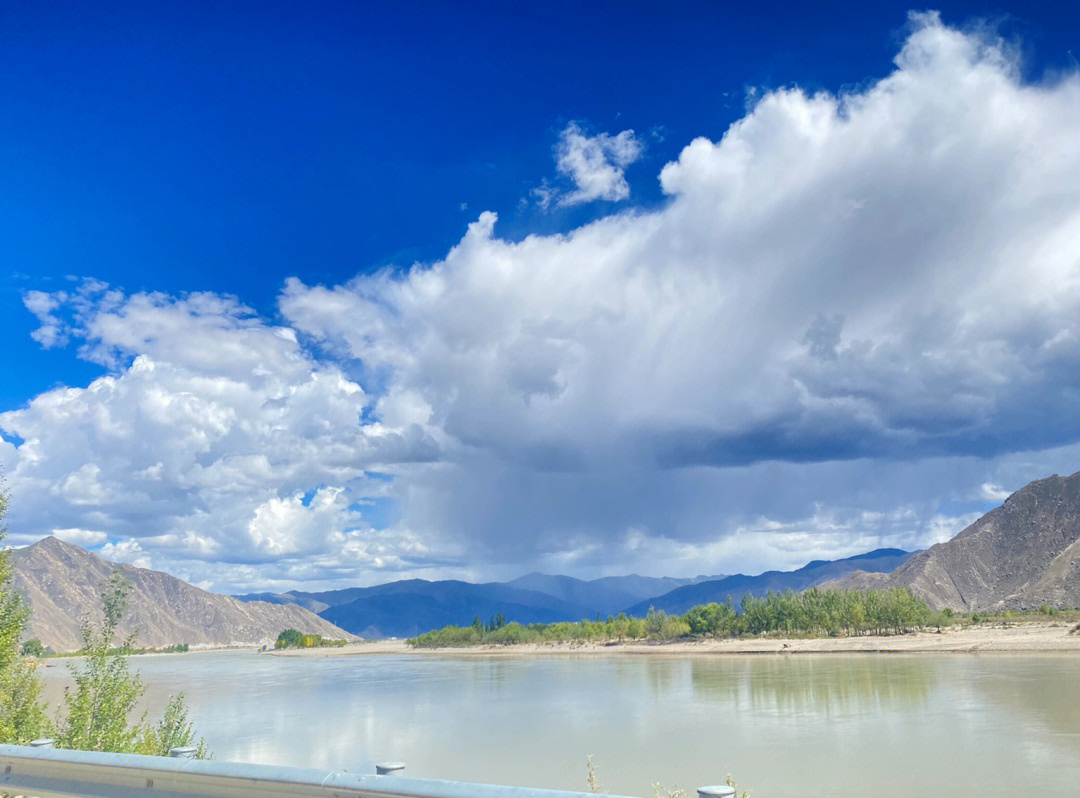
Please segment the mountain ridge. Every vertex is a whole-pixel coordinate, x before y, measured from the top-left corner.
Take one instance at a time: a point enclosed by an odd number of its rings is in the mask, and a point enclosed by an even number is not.
[[[1010,495],[1001,506],[991,510],[948,541],[929,547],[889,574],[854,572],[829,586],[865,589],[907,588],[924,597],[936,609],[947,607],[964,611],[987,609],[1034,609],[1044,604],[1053,607],[1080,606],[1080,472],[1066,477],[1055,475],[1034,481]]]
[[[746,592],[761,593],[768,589],[802,589],[870,562],[882,569],[891,568],[910,555],[898,549],[883,549],[835,561],[816,560],[795,571],[772,571],[750,577],[743,574],[685,578],[631,575],[584,580],[574,577],[533,572],[506,582],[469,583],[458,580],[400,580],[369,587],[355,587],[322,592],[289,591],[279,594],[255,593],[237,598],[265,597],[278,603],[301,603],[348,631],[366,637],[408,637],[448,625],[469,625],[477,615],[486,623],[493,615],[504,614],[508,620],[525,624],[583,620],[625,612],[643,616],[651,605],[672,612],[683,612],[692,605],[741,597]],[[678,591],[698,597],[687,602]],[[662,590],[659,594],[649,594],[652,589]]]
[[[860,563],[884,570],[891,570],[906,561],[913,554],[899,549],[884,548],[836,560],[813,560],[800,568],[790,571],[768,571],[753,576],[737,574],[720,579],[685,585],[661,596],[640,602],[625,609],[627,614],[642,616],[652,607],[670,613],[684,613],[693,606],[715,602],[722,603],[729,597],[736,603],[746,594],[761,595],[768,591],[803,590],[826,582],[840,575],[855,571]]]
[[[45,647],[60,653],[79,649],[81,624],[85,619],[97,624],[101,619],[98,589],[115,570],[122,570],[132,583],[128,599],[129,608],[119,627],[122,635],[134,634],[137,647],[158,648],[184,643],[194,646],[249,645],[272,644],[280,632],[288,627],[333,638],[353,638],[347,632],[301,607],[289,607],[260,602],[243,602],[228,596],[210,593],[163,572],[105,560],[97,554],[50,536],[29,546],[12,550],[12,588],[22,594],[32,609],[26,637],[39,639]]]

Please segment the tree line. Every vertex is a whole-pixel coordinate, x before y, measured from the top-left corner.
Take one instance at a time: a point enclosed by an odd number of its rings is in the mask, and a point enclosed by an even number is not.
[[[942,626],[951,620],[951,611],[934,613],[926,601],[903,587],[881,591],[829,590],[811,588],[802,592],[768,592],[764,596],[744,595],[737,608],[730,598],[726,602],[699,605],[680,615],[651,608],[645,618],[630,617],[623,613],[603,619],[528,625],[512,622],[494,626],[476,622],[469,627],[449,626],[420,635],[407,641],[418,647],[455,647],[485,644],[500,644],[625,641],[632,640],[672,640],[686,638],[727,638],[764,635],[849,636],[868,634],[900,634],[930,626]]]

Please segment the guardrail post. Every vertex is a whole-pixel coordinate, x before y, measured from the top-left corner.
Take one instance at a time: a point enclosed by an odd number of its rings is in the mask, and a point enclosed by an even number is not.
[[[43,747],[51,748],[54,744],[54,740],[50,738],[44,738],[36,740],[30,742],[29,745],[36,748]]]
[[[698,788],[697,793],[700,798],[734,798],[736,793],[735,788],[727,785],[712,785]]]
[[[405,767],[405,763],[401,762],[383,762],[376,764],[376,771],[377,775],[399,775]]]
[[[175,747],[170,749],[169,756],[173,758],[192,758],[196,751],[196,747]]]

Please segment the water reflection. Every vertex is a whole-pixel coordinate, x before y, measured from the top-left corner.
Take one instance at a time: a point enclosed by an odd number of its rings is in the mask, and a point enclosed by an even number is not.
[[[793,656],[742,658],[732,668],[718,669],[712,661],[698,659],[689,663],[690,676],[695,692],[757,711],[786,714],[812,712],[830,715],[865,711],[869,708],[885,709],[894,706],[914,709],[928,701],[937,671],[927,660],[913,657],[893,657],[873,662],[871,657],[858,657],[847,659],[842,667],[822,667],[821,659]]]
[[[221,759],[370,770],[378,758],[404,759],[411,775],[584,790],[585,756],[594,754],[607,791],[650,796],[653,781],[691,789],[733,773],[759,796],[899,796],[1012,795],[1020,772],[1026,787],[1042,795],[1074,795],[1080,779],[1080,676],[1074,657],[840,656],[505,658],[362,657],[322,659],[284,659],[245,652],[141,658],[135,662],[149,685],[145,703],[160,706],[171,691],[186,690],[197,726]],[[63,667],[47,671],[50,695],[58,697],[65,679]]]

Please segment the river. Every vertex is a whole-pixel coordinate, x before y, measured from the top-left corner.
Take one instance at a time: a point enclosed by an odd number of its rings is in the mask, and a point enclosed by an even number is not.
[[[586,789],[586,757],[592,754],[604,791],[652,797],[654,783],[688,789],[722,780],[729,772],[757,798],[816,796],[934,797],[1039,795],[1072,797],[1080,793],[1080,657],[1065,655],[986,655],[642,656],[509,658],[406,656],[286,658],[244,651],[138,657],[131,660],[147,684],[146,705],[160,709],[169,693],[185,691],[196,727],[220,760],[372,771],[375,760],[404,760],[407,775],[578,790]],[[54,703],[68,680],[66,663],[56,659],[42,671]]]

